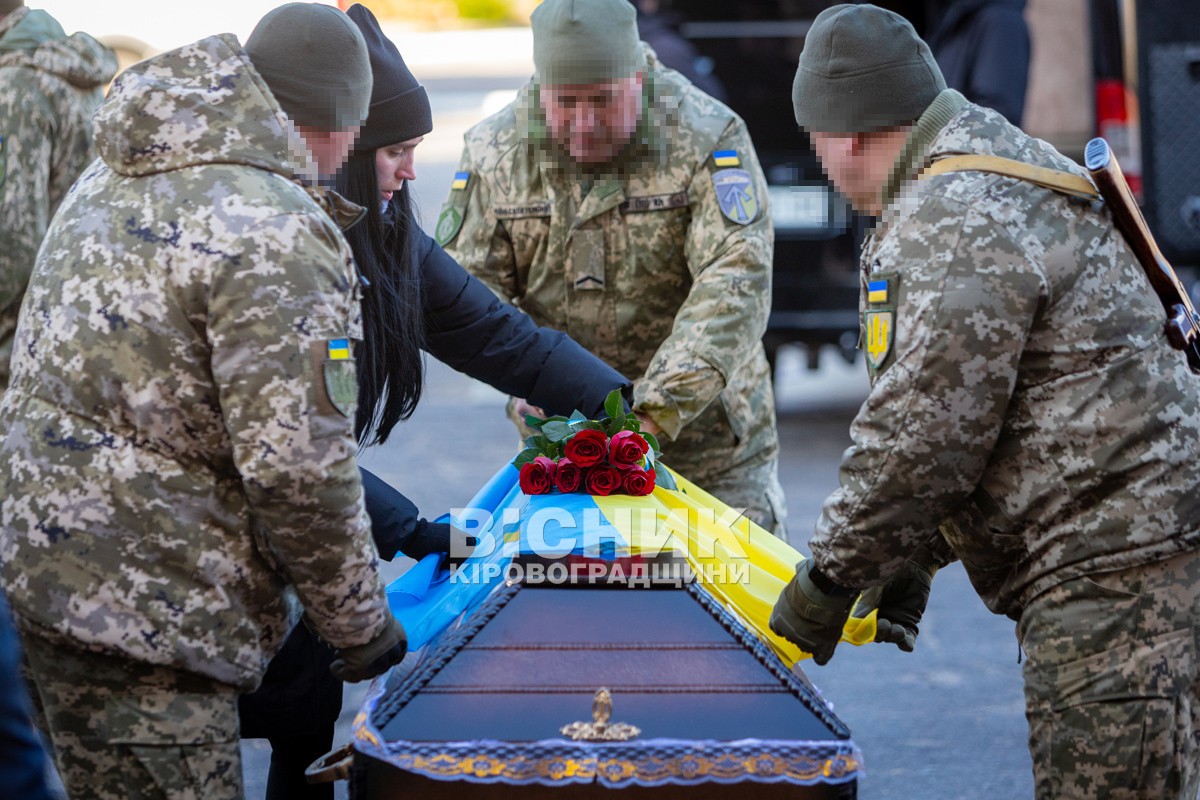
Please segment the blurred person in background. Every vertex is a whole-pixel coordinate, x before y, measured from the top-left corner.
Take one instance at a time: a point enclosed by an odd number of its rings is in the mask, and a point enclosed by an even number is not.
[[[83,173],[55,216],[37,260],[18,327],[11,383],[0,407],[0,579],[9,598],[63,781],[72,797],[240,798],[243,794],[236,697],[253,689],[300,614],[338,651],[330,669],[341,679],[356,682],[380,673],[403,657],[407,638],[386,602],[354,458],[357,381],[350,341],[361,336],[358,277],[337,221],[355,219],[362,210],[313,185],[343,163],[368,112],[371,65],[362,36],[344,14],[329,6],[292,2],[265,15],[242,48],[233,35],[220,34],[150,59],[123,72],[95,117],[98,159]]]
[[[936,568],[958,559],[986,607],[1017,622],[1036,796],[1041,800],[1120,798],[1196,800],[1200,779],[1200,382],[1183,355],[1168,343],[1162,306],[1083,167],[947,86],[930,51],[905,19],[875,6],[844,4],[822,11],[807,36],[793,83],[793,112],[834,184],[858,210],[878,219],[861,252],[863,338],[871,391],[850,428],[852,446],[842,457],[839,488],[825,500],[806,559],[775,603],[770,627],[825,663],[832,657],[858,590],[881,587],[878,618],[910,631],[897,645],[912,651]]]
[[[688,39],[683,36],[679,28],[682,21],[679,16],[660,9],[658,0],[631,0],[637,11],[636,23],[640,37],[654,52],[662,64],[679,72],[698,88],[715,99],[725,102],[726,94],[723,86],[714,73],[712,60],[700,54]]]
[[[0,0],[0,396],[8,383],[13,338],[21,303],[37,253],[52,216],[73,182],[94,157],[91,115],[102,99],[102,88],[113,78],[118,65],[112,52],[84,32],[67,36],[59,23],[45,11],[26,8],[22,0]]]
[[[500,300],[481,282],[466,272],[417,225],[408,182],[416,179],[415,149],[434,127],[428,97],[370,11],[357,3],[347,12],[367,41],[374,81],[369,114],[352,153],[335,181],[340,195],[366,208],[365,218],[345,231],[362,277],[363,340],[356,349],[359,391],[355,433],[362,447],[385,443],[396,424],[412,414],[422,393],[424,351],[471,377],[566,416],[577,409],[593,417],[601,413],[606,395],[628,381],[561,331],[538,327],[528,316]],[[343,689],[327,668],[335,653],[306,628],[299,625],[269,667],[261,688],[240,700],[242,735],[269,739],[273,750],[266,797],[322,800],[333,797],[333,784],[306,784],[303,770],[331,747]],[[389,561],[398,553],[416,559],[442,551],[459,560],[469,552],[472,543],[448,523],[422,519],[416,506],[378,478],[364,471],[368,511],[380,556]]]
[[[1031,56],[1031,44],[1029,28],[1024,16],[1026,0],[926,0],[923,35],[943,74],[948,87],[959,91],[971,102],[996,110],[1015,126],[1021,125],[1025,103]]]
[[[727,107],[699,90],[678,72],[666,69],[639,39],[635,10],[624,0],[546,0],[531,15],[535,75],[513,102],[467,132],[458,171],[435,230],[439,242],[467,269],[540,323],[566,332],[620,372],[634,377],[632,406],[646,430],[660,437],[665,463],[769,531],[783,535],[786,506],[778,475],[778,444],[771,377],[762,342],[770,307],[773,237],[766,182],[744,122]],[[518,425],[535,405],[520,397],[510,404],[510,414]]]

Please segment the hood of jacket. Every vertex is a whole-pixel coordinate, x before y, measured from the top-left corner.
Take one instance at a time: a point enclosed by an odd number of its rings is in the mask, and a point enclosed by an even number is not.
[[[289,179],[302,174],[312,174],[311,159],[304,144],[234,35],[221,33],[131,66],[115,80],[109,96],[94,115],[97,150],[104,162],[119,175],[142,176],[208,164],[240,164],[275,172]]]
[[[45,11],[34,9],[18,9],[9,16],[19,15],[0,37],[0,67],[23,66],[50,73],[81,89],[97,89],[108,83],[116,72],[117,62],[113,53],[89,35],[79,32],[68,37],[59,23]]]

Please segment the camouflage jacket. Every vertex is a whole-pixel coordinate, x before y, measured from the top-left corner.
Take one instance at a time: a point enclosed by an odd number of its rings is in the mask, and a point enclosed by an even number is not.
[[[234,37],[222,34],[156,57],[124,71],[95,117],[99,157],[75,184],[52,223],[33,273],[18,329],[12,383],[0,406],[0,480],[0,578],[25,631],[145,662],[170,665],[252,688],[292,622],[285,584],[292,584],[319,635],[338,648],[368,642],[382,629],[388,612],[365,514],[352,434],[356,385],[348,340],[361,336],[357,277],[339,227],[296,179],[306,149]]]
[[[91,116],[102,98],[101,88],[113,77],[117,65],[113,54],[85,33],[67,37],[57,22],[44,11],[21,8],[0,19],[0,395],[8,384],[12,338],[25,288],[39,247],[50,220],[71,184],[93,158]]]
[[[439,219],[438,238],[457,261],[542,324],[562,330],[623,374],[634,378],[634,409],[649,415],[664,431],[665,461],[699,484],[742,463],[776,457],[777,441],[771,380],[761,341],[770,308],[773,236],[764,177],[744,123],[727,107],[699,91],[677,73],[660,66],[647,47],[650,65],[642,120],[633,140],[614,164],[587,175],[548,139],[535,84],[527,85],[512,104],[468,131],[456,181]]]
[[[853,446],[843,459],[840,489],[826,501],[811,548],[819,566],[840,584],[861,587],[886,579],[921,542],[936,542],[938,527],[989,608],[1015,618],[1035,595],[1067,579],[1157,560],[1200,545],[1200,382],[1164,339],[1164,313],[1139,266],[1103,209],[1007,176],[963,171],[920,180],[920,169],[941,156],[966,153],[991,154],[1083,175],[1080,167],[1001,118],[950,90],[939,96],[918,124],[884,194],[886,212],[863,251],[864,331],[873,387],[851,428]]]

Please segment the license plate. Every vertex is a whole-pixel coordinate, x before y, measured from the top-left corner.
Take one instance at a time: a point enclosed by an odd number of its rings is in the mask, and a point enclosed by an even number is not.
[[[828,187],[817,185],[783,186],[772,185],[768,187],[772,219],[776,230],[787,230],[810,231],[828,228],[830,224],[830,200]]]

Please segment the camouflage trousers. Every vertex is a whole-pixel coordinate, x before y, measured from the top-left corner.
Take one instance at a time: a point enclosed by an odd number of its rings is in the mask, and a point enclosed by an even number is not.
[[[59,646],[35,636],[22,636],[32,688],[36,691],[58,769],[70,798],[106,800],[240,800],[243,795],[236,694],[234,688],[191,673]]]
[[[1186,553],[1155,563],[1068,581],[1036,598],[1023,613],[1016,632],[1028,656],[1024,669],[1027,716],[1037,798],[1180,799],[1195,800],[1200,782],[1200,675],[1197,652],[1200,619],[1200,553]]]

